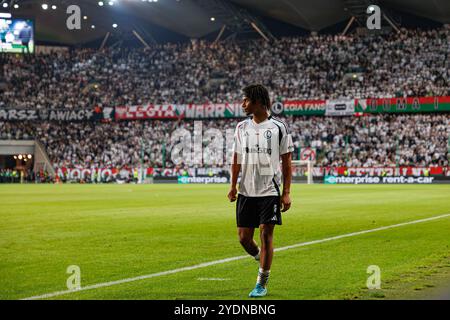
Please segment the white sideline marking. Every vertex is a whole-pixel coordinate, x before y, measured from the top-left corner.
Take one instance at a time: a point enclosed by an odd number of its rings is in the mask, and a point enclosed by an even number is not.
[[[254,258],[247,255],[243,255],[199,264],[175,269],[151,274],[102,283],[86,286],[76,290],[67,290],[44,294],[21,299],[22,300],[32,300],[49,298],[66,294],[105,287],[147,279],[192,270],[243,259],[248,258]],[[273,251],[282,251],[295,248],[336,240],[369,233],[395,228],[403,226],[421,223],[450,217],[450,213],[433,217],[416,220],[392,225],[366,230],[350,233],[332,237],[291,245],[283,247],[277,248]]]

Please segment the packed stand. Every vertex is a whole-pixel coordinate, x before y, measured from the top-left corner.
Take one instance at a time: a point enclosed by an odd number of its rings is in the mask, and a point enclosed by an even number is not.
[[[450,69],[448,64],[450,60],[450,31],[447,26],[440,29],[427,31],[403,30],[401,34],[395,33],[370,37],[366,35],[323,35],[304,37],[284,38],[274,43],[268,43],[261,40],[213,43],[198,41],[187,44],[173,44],[155,45],[149,49],[109,48],[102,50],[78,49],[67,52],[27,56],[13,55],[0,55],[0,77],[4,78],[0,102],[0,108],[93,108],[97,106],[108,107],[154,103],[207,103],[235,102],[240,100],[241,88],[250,83],[261,83],[270,88],[272,97],[295,99],[359,98],[413,96],[450,95]],[[356,78],[347,79],[346,74],[355,72]]]
[[[448,154],[450,131],[450,114],[391,115],[385,114],[360,117],[321,117],[315,116],[293,117],[282,117],[290,129],[295,146],[294,159],[298,159],[300,148],[311,147],[316,149],[318,157],[317,166],[336,166],[365,167],[398,165],[405,166],[449,166]],[[173,148],[182,140],[173,138],[176,129],[186,129],[190,134],[191,142],[194,138],[194,120],[169,121],[156,121],[130,121],[106,123],[78,122],[68,123],[46,122],[0,122],[0,139],[37,139],[43,143],[55,167],[103,168],[137,167],[141,164],[148,167],[174,167],[172,156]],[[202,122],[202,132],[211,129],[219,129],[224,138],[223,145],[223,167],[227,164],[227,152],[230,148],[230,140],[226,138],[226,132],[232,133],[239,119],[222,119]],[[204,135],[204,147],[208,144]]]

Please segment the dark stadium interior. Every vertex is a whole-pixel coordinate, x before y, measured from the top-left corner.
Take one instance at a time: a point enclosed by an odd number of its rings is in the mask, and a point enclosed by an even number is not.
[[[37,27],[37,36],[40,41],[75,45],[90,42],[99,38],[103,38],[106,32],[111,31],[111,24],[117,23],[127,32],[136,27],[144,28],[148,35],[163,42],[173,39],[179,41],[205,37],[212,35],[214,39],[221,27],[229,17],[231,11],[223,9],[223,3],[232,5],[234,10],[244,10],[254,17],[259,19],[269,26],[272,25],[275,29],[269,29],[279,37],[295,33],[303,33],[311,31],[323,31],[335,25],[345,23],[339,31],[343,30],[350,17],[354,15],[353,10],[360,10],[359,14],[364,15],[368,4],[379,4],[387,11],[394,20],[404,25],[434,26],[450,22],[450,3],[445,0],[426,1],[418,0],[382,0],[373,2],[365,1],[326,0],[308,1],[284,0],[280,1],[262,0],[234,0],[228,1],[176,0],[160,1],[153,3],[138,1],[128,1],[124,4],[118,3],[110,8],[104,0],[105,6],[99,7],[97,1],[85,0],[77,0],[73,1],[63,0],[54,2],[60,5],[59,14],[52,14],[52,10],[44,11],[39,7],[46,1],[26,0],[16,1],[21,5],[17,12],[23,16],[35,16]],[[73,32],[61,27],[65,22],[66,17],[63,8],[70,4],[79,4],[83,12],[88,12],[88,20],[83,22],[83,29]],[[213,15],[217,19],[213,22],[209,20]],[[97,25],[94,30],[89,27],[93,24]],[[362,18],[356,24],[363,25]],[[360,7],[351,3],[360,3]],[[53,1],[47,1],[50,5]]]

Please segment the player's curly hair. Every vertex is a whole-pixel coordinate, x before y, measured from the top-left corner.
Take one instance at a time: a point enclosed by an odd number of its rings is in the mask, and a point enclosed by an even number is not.
[[[259,84],[252,84],[242,89],[242,92],[243,90],[245,96],[250,99],[251,102],[254,103],[258,101],[268,110],[270,109],[270,99],[268,91],[263,85]]]

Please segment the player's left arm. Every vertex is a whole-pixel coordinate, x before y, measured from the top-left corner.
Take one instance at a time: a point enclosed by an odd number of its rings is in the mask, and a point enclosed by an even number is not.
[[[291,163],[292,159],[292,151],[281,155],[282,164],[283,186],[283,190],[281,198],[281,212],[283,212],[287,211],[291,207],[290,190],[292,178],[292,167]]]

